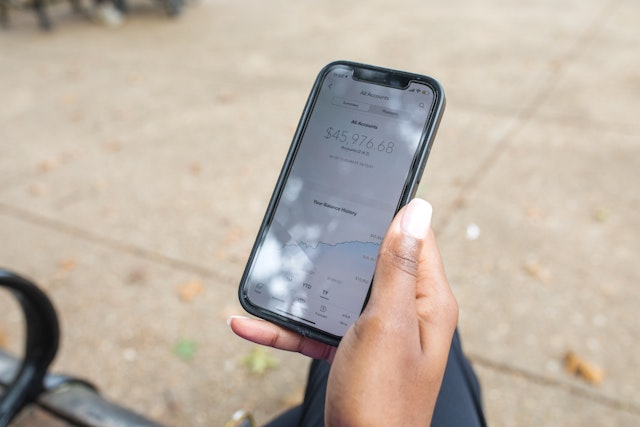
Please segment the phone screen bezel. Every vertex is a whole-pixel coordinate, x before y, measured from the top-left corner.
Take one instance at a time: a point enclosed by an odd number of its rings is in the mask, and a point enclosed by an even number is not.
[[[324,81],[331,71],[338,67],[354,69],[354,79],[378,85],[406,89],[411,82],[417,82],[429,86],[433,92],[433,100],[424,128],[397,205],[394,214],[413,197],[419,183],[436,133],[441,120],[445,104],[444,92],[439,82],[427,76],[347,61],[336,61],[324,66],[316,78],[304,108],[292,141],[258,232],[241,279],[238,294],[241,305],[248,313],[272,322],[307,337],[332,345],[337,346],[342,338],[318,328],[313,327],[252,303],[248,295],[248,278],[257,253],[263,243],[274,218],[276,210],[297,154]],[[367,293],[362,309],[366,306],[369,297]]]

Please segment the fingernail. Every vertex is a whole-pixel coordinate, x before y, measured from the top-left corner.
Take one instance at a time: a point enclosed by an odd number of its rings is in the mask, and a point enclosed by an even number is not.
[[[401,222],[401,228],[403,232],[417,239],[422,239],[426,237],[429,229],[432,215],[432,207],[426,200],[415,198],[408,204]]]
[[[227,318],[227,325],[230,326],[233,319],[236,318],[247,319],[247,317],[246,316],[236,315],[232,315]]]

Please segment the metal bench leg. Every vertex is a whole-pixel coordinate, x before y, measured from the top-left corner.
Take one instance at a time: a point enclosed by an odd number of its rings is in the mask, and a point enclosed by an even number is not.
[[[47,8],[46,0],[34,0],[33,6],[38,18],[39,23],[40,27],[44,30],[51,30],[52,24],[48,16],[46,6]]]

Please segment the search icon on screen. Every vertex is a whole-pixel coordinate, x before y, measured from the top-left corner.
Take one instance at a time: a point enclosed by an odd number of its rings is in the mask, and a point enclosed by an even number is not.
[[[422,108],[424,108],[424,103],[419,103],[419,107]]]

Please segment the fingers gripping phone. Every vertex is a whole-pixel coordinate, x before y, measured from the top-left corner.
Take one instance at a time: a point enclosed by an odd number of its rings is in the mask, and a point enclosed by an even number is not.
[[[419,182],[445,105],[444,93],[439,83],[430,77],[344,61],[328,64],[319,74],[309,97],[241,280],[239,295],[242,306],[250,313],[320,341],[336,345],[364,308],[372,282],[377,257],[382,239],[396,212],[412,198]]]

